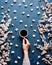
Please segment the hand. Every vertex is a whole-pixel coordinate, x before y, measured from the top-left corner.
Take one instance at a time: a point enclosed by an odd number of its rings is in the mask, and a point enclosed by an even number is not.
[[[25,38],[23,40],[23,47],[24,55],[24,59],[29,59],[28,52],[30,45],[29,41]]]
[[[29,41],[25,38],[23,40],[23,48],[24,52],[28,52],[30,45]]]

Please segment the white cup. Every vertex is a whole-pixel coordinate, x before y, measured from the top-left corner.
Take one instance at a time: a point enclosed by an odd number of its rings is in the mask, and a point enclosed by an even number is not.
[[[24,29],[22,29],[22,31],[21,29],[19,33],[20,37],[24,38],[28,36],[28,31]]]

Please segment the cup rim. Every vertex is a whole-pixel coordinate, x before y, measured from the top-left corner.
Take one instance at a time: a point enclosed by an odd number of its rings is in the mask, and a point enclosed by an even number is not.
[[[20,37],[24,38],[28,36],[28,31],[29,30],[23,29],[22,28],[19,32],[19,33]],[[22,36],[20,33],[22,30],[25,30],[27,33],[27,35],[26,36]]]

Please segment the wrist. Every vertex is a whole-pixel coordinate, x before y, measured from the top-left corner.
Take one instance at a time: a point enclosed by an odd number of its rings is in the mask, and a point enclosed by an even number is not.
[[[29,58],[28,53],[28,51],[24,51],[24,59],[28,59]]]
[[[26,50],[24,50],[24,54],[28,54],[28,51]]]

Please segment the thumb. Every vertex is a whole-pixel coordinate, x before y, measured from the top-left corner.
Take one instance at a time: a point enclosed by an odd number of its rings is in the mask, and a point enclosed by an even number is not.
[[[23,38],[23,46],[25,44],[25,40]]]

